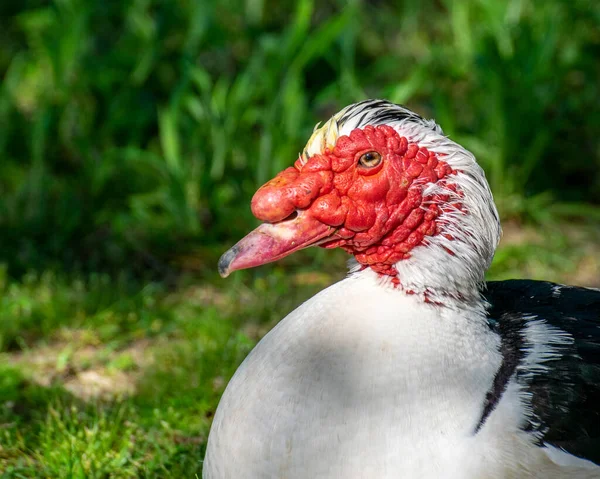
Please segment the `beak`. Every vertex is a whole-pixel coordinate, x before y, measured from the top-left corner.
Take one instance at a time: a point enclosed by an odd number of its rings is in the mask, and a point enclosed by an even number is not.
[[[220,257],[218,265],[219,272],[222,277],[226,277],[233,271],[254,267],[275,261],[301,249],[317,244],[323,239],[333,234],[335,229],[313,218],[304,210],[299,210],[287,219],[276,223],[264,223],[246,236]]]

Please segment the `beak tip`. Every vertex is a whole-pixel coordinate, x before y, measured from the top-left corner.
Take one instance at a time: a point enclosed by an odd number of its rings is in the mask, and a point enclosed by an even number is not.
[[[220,276],[224,278],[228,277],[231,272],[230,268],[231,264],[237,256],[239,252],[239,246],[235,245],[221,256],[218,263],[218,269]]]

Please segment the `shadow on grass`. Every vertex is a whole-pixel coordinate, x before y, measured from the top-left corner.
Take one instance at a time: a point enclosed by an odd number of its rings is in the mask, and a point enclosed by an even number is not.
[[[44,387],[29,381],[16,369],[2,367],[2,386],[0,396],[0,478],[58,477],[62,478],[115,477],[193,477],[194,472],[200,474],[205,440],[204,434],[188,434],[175,428],[170,422],[174,416],[184,416],[183,411],[176,412],[173,405],[166,406],[164,412],[159,399],[152,408],[140,407],[137,397],[111,401],[85,401],[71,394],[59,385]]]

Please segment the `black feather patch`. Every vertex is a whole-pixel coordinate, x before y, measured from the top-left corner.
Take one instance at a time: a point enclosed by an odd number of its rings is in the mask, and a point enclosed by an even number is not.
[[[524,371],[517,366],[516,379],[531,395],[531,405],[534,416],[525,429],[538,433],[542,442],[562,448],[570,453],[600,464],[600,291],[586,288],[564,286],[546,282],[521,280],[488,283],[484,296],[491,306],[488,312],[491,327],[500,334],[504,361],[498,373],[485,404],[480,427],[498,402],[497,393],[502,394],[506,387],[506,376],[513,368],[515,353],[519,362],[524,358],[514,351],[519,341],[515,335],[521,330],[521,337],[524,341],[520,349],[529,347],[524,331],[528,316],[544,321],[551,327],[566,333],[573,341],[560,346],[556,351],[560,358],[544,363],[544,368],[527,377]]]
[[[498,333],[501,340],[500,351],[502,355],[502,363],[496,374],[491,388],[486,395],[483,411],[475,430],[475,434],[479,431],[500,400],[510,380],[515,373],[525,354],[525,339],[523,335],[526,324],[526,322],[522,316],[512,313],[506,313],[497,321],[490,321],[490,327]]]
[[[412,121],[427,127],[431,126],[427,121],[417,114],[404,107],[385,100],[365,100],[353,105],[345,111],[342,117],[337,120],[341,127],[350,120],[359,117],[355,127],[361,128],[367,125],[379,125],[406,120]]]

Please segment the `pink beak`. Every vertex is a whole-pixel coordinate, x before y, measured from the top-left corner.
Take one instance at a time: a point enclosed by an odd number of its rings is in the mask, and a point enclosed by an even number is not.
[[[227,277],[233,271],[254,267],[275,261],[301,249],[317,244],[320,240],[333,234],[335,229],[313,218],[304,209],[293,214],[287,219],[274,223],[264,223],[247,235],[220,257],[218,264],[219,273],[223,277]]]

